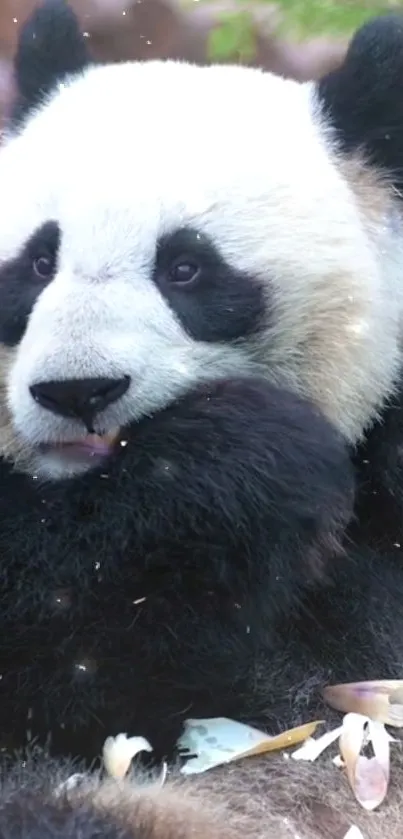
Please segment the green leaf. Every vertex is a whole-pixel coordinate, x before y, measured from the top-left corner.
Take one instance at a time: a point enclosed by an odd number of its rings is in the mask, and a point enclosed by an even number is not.
[[[235,59],[244,61],[252,58],[255,54],[256,50],[256,46],[252,23],[252,16],[247,12],[240,12],[225,15],[217,27],[210,32],[208,42],[208,59],[212,61],[219,61]]]

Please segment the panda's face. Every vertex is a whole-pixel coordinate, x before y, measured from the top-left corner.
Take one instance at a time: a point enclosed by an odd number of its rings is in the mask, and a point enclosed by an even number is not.
[[[354,439],[393,378],[398,315],[389,302],[385,304],[376,253],[358,205],[331,149],[316,108],[314,89],[253,70],[156,62],[90,69],[58,90],[15,137],[9,139],[0,154],[1,213],[0,226],[0,340],[8,351],[7,403],[15,448],[22,447],[26,468],[50,479],[78,475],[110,452],[111,439],[129,425],[160,410],[199,381],[257,370],[316,399],[347,436]],[[375,324],[383,316],[382,329]]]

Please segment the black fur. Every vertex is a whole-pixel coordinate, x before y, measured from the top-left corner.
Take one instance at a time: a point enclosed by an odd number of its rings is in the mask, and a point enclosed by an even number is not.
[[[362,545],[373,544],[379,553],[396,554],[403,563],[403,391],[401,387],[395,396],[391,398],[385,408],[382,418],[369,431],[364,441],[352,455],[356,471],[357,498],[356,511],[356,523],[352,533],[354,540]]]
[[[80,30],[78,20],[68,5],[62,0],[45,0],[36,10],[21,29],[15,60],[15,72],[18,95],[11,116],[11,125],[18,127],[35,108],[39,106],[58,84],[62,83],[68,76],[76,74],[84,70],[90,62],[84,35]]]
[[[2,303],[0,310],[0,342],[7,346],[14,346],[18,344],[24,334],[28,318],[36,300],[48,282],[52,279],[54,272],[44,279],[36,274],[35,265],[38,259],[44,258],[54,262],[56,269],[56,263],[60,240],[60,231],[57,222],[49,221],[40,227],[30,238],[21,253],[16,258],[0,265],[0,292]]]
[[[16,764],[3,771],[0,786],[0,839],[71,839],[135,839],[135,833],[125,826],[118,813],[112,814],[94,806],[89,795],[79,800],[71,801],[67,792],[58,790],[78,768],[71,764],[46,760],[35,751],[20,765]],[[148,839],[145,831],[141,839]]]
[[[189,229],[183,229],[163,238],[158,244],[153,275],[153,279],[188,333],[196,340],[215,342],[228,341],[247,337],[267,325],[267,295],[261,282],[241,272],[234,272],[207,237]],[[19,343],[24,333],[29,315],[36,300],[47,283],[51,281],[57,268],[57,256],[61,241],[61,232],[56,221],[48,221],[34,232],[19,255],[11,261],[2,264],[0,268],[0,292],[2,303],[0,314],[0,342],[8,346],[14,346]],[[196,281],[187,285],[175,283],[171,278],[172,271],[178,264],[187,262],[199,269]],[[35,273],[35,261],[44,256],[54,259],[54,271],[44,279]]]
[[[31,788],[13,794],[0,810],[0,839],[60,839],[76,839],[80,837],[87,839],[133,839],[136,835],[132,830],[119,824],[118,819],[105,812],[97,813],[94,807],[86,803],[72,805],[67,799],[60,801],[51,795],[50,790],[47,795],[32,793]],[[141,839],[148,839],[147,832],[139,830]]]
[[[3,463],[0,474],[0,497],[2,598],[0,616],[0,709],[4,728],[19,744],[27,728],[44,736],[51,727],[56,750],[71,749],[93,758],[107,734],[125,730],[144,733],[163,751],[171,749],[184,717],[192,715],[287,717],[290,672],[279,678],[270,704],[265,693],[272,655],[292,643],[288,621],[304,596],[327,577],[327,560],[333,557],[339,535],[351,514],[353,484],[347,452],[334,430],[307,404],[260,381],[239,380],[219,383],[196,391],[152,419],[142,421],[128,433],[128,444],[103,471],[63,485],[38,486],[37,481],[15,474]],[[71,731],[77,725],[77,738],[73,741]],[[263,682],[256,681],[261,669]]]
[[[318,92],[326,113],[336,130],[342,148],[348,153],[361,149],[365,151],[370,161],[387,171],[396,187],[401,190],[403,186],[402,150],[403,146],[403,99],[401,95],[403,72],[403,16],[399,14],[389,14],[377,18],[364,25],[353,38],[345,61],[341,67],[328,75],[319,83]]]
[[[267,291],[262,282],[239,271],[235,273],[206,235],[188,228],[178,230],[166,236],[158,243],[154,276],[154,280],[185,328],[194,339],[213,342],[228,341],[249,336],[261,327],[267,328]],[[187,284],[177,284],[173,270],[180,263],[187,263],[197,269],[195,280]]]
[[[11,473],[4,463],[1,469],[0,499],[2,595],[0,625],[0,708],[4,749],[22,745],[27,730],[44,741],[51,730],[53,752],[80,754],[90,760],[98,754],[105,736],[123,730],[148,736],[160,755],[171,752],[185,717],[225,715],[273,728],[308,718],[321,709],[320,687],[328,681],[398,675],[403,649],[403,629],[398,618],[403,586],[401,570],[390,557],[380,566],[371,553],[334,557],[336,539],[351,514],[353,480],[347,451],[337,434],[311,406],[260,381],[238,380],[199,389],[151,420],[143,421],[128,434],[128,444],[104,471],[64,485],[38,486],[37,481]]]

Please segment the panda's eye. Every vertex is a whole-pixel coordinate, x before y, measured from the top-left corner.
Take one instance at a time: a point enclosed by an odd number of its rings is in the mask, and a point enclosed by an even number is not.
[[[170,283],[178,285],[188,285],[195,282],[198,278],[201,270],[199,265],[195,262],[184,260],[178,260],[172,264],[169,270],[168,276]]]
[[[33,269],[34,273],[38,278],[43,279],[48,279],[54,273],[55,269],[56,261],[56,257],[49,252],[39,255],[33,259]]]

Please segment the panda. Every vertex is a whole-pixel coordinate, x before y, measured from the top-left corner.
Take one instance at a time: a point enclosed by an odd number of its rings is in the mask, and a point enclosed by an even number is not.
[[[76,18],[64,0],[45,0],[21,29],[15,60],[15,96],[0,149],[0,572],[0,747],[5,763],[37,743],[52,759],[78,758],[92,768],[106,737],[123,731],[147,737],[157,759],[178,760],[177,744],[185,719],[225,716],[273,732],[320,717],[332,724],[341,717],[324,706],[323,687],[331,683],[401,676],[403,656],[402,445],[400,437],[402,380],[403,245],[401,204],[403,20],[389,15],[368,23],[354,36],[344,64],[317,83],[299,83],[250,68],[158,61],[96,65]],[[65,839],[82,830],[81,791],[73,793],[72,815],[47,800],[54,769],[41,766],[20,782],[10,779],[0,791],[0,817],[20,837],[63,831]],[[200,794],[223,808],[231,789],[246,790],[231,821],[222,809],[216,839],[261,831],[262,764],[223,771],[190,786],[190,797]],[[288,836],[283,817],[297,788],[308,805],[325,775],[273,762],[262,769],[274,803],[263,835]],[[182,791],[174,784],[158,795],[148,823],[138,810],[137,836],[187,836],[193,821],[181,812]],[[127,836],[132,826],[101,827],[88,815],[88,836]],[[18,800],[20,789],[36,791],[37,775],[47,778],[41,793],[44,809]],[[324,799],[340,818],[350,805],[322,781]],[[177,123],[182,107],[190,127],[181,140]],[[382,815],[369,823],[370,830],[386,830]],[[388,811],[388,833],[393,830],[394,803]],[[304,823],[321,818],[314,806]],[[115,812],[126,810],[119,791]],[[254,820],[244,803],[254,801]]]

